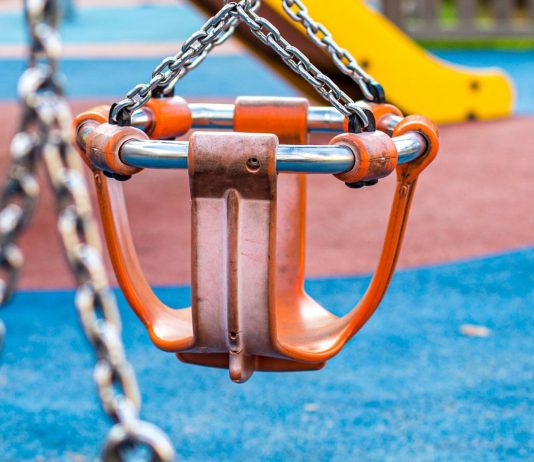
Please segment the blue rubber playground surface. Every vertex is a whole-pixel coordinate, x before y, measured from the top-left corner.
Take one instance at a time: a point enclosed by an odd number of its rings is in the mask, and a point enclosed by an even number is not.
[[[144,401],[142,415],[168,432],[182,461],[188,461],[516,461],[534,460],[534,248],[525,248],[483,258],[397,272],[379,312],[323,371],[293,374],[256,374],[246,385],[231,384],[226,371],[188,366],[152,346],[142,325],[132,313],[118,291],[127,353],[138,374]],[[25,291],[21,291],[1,315],[8,329],[0,369],[0,462],[40,461],[91,462],[97,459],[110,422],[100,409],[92,379],[94,356],[82,333],[73,304],[74,291]],[[180,42],[203,23],[202,17],[186,6],[149,6],[141,8],[91,8],[63,30],[67,44],[85,43]],[[181,82],[180,94],[189,97],[231,98],[240,95],[294,95],[294,91],[252,58],[238,53],[211,57],[195,74]],[[73,99],[118,97],[138,82],[146,80],[159,58],[98,58],[66,58],[61,65],[68,78],[68,93]],[[517,113],[531,113],[534,106],[534,52],[440,51],[438,55],[455,63],[484,66],[497,64],[511,74],[518,92]],[[308,292],[338,315],[347,312],[365,289],[370,276],[332,277],[307,281]],[[20,57],[0,58],[0,102],[16,100],[16,81],[25,63]],[[4,13],[0,15],[0,46],[23,44],[25,36],[20,13]],[[172,306],[187,306],[190,298],[189,287],[159,287],[158,294]],[[468,324],[488,327],[490,336],[481,338],[462,335],[461,326]]]
[[[340,355],[319,372],[292,374],[256,374],[246,385],[231,384],[226,372],[184,365],[169,354],[154,350],[144,330],[121,298],[127,351],[137,370],[144,398],[143,415],[161,425],[171,436],[182,460],[197,461],[245,460],[250,461],[516,461],[532,460],[534,449],[534,366],[532,301],[534,297],[534,249],[528,249],[478,260],[399,272],[379,311]],[[91,372],[93,358],[80,331],[72,304],[73,292],[24,292],[2,313],[9,330],[0,377],[0,452],[2,461],[75,461],[96,459],[108,423],[96,400]],[[316,279],[308,282],[308,292],[339,315],[347,311],[365,288],[368,277]],[[158,290],[162,298],[176,307],[189,304],[189,288],[177,287]],[[458,328],[465,323],[482,324],[492,330],[489,338],[462,337]],[[80,453],[88,458],[75,459]]]

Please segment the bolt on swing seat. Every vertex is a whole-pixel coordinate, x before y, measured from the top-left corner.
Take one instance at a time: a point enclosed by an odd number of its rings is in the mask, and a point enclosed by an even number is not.
[[[232,123],[236,133],[192,133],[189,143],[149,141],[149,137],[172,138],[186,133],[195,123],[195,115],[185,101],[176,97],[150,100],[144,109],[131,117],[144,130],[107,124],[107,108],[97,108],[75,119],[75,136],[81,155],[93,170],[106,241],[117,278],[126,298],[147,329],[154,344],[163,350],[177,353],[178,358],[187,363],[229,369],[231,380],[241,383],[249,379],[254,371],[299,371],[320,369],[354,336],[376,310],[391,280],[399,253],[418,176],[436,156],[439,144],[437,128],[425,118],[414,116],[402,118],[399,110],[389,105],[370,105],[378,128],[390,132],[346,133],[334,137],[329,146],[317,147],[306,146],[310,126],[308,102],[302,99],[264,98],[241,98],[236,101]],[[367,291],[353,310],[343,317],[337,317],[306,294],[304,288],[305,220],[306,191],[305,174],[277,174],[285,169],[290,171],[331,170],[345,183],[359,185],[375,181],[396,170],[397,183],[385,239],[377,268]],[[158,299],[144,277],[134,246],[120,180],[140,172],[142,166],[188,166],[192,200],[192,307],[173,310]],[[336,161],[333,151],[348,158],[342,169]],[[316,152],[325,152],[320,161],[311,159]],[[294,146],[279,146],[279,142]]]

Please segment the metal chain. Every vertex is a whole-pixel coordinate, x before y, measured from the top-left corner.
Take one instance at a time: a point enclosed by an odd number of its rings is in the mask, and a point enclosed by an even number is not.
[[[187,75],[192,70],[199,66],[209,55],[213,49],[222,45],[228,41],[234,34],[236,28],[239,24],[239,19],[232,16],[229,20],[224,32],[213,42],[207,44],[206,48],[197,56],[191,61],[186,64],[180,72],[166,87],[163,91],[164,96],[172,93],[177,82]],[[255,11],[261,6],[261,0],[248,0],[249,8]]]
[[[57,70],[60,51],[57,0],[25,0],[25,10],[31,36],[29,65],[19,81],[19,91],[24,113],[20,133],[16,136],[12,145],[12,162],[2,200],[2,210],[0,214],[0,242],[3,260],[13,259],[9,267],[19,268],[22,262],[13,240],[26,225],[39,190],[34,176],[36,164],[42,156],[55,197],[58,213],[58,227],[66,255],[77,284],[76,304],[84,331],[98,356],[94,376],[104,410],[116,422],[107,436],[102,455],[104,462],[117,462],[126,460],[128,451],[144,449],[148,451],[147,460],[155,462],[169,462],[174,459],[174,451],[168,438],[158,427],[139,419],[141,400],[133,368],[126,358],[121,338],[121,323],[116,301],[110,289],[102,258],[101,244],[81,163],[69,142],[71,117],[67,102],[63,95],[62,79]],[[14,287],[9,277],[3,293],[9,295]],[[13,202],[13,198],[20,198],[22,206]]]
[[[0,198],[0,267],[4,275],[0,280],[0,305],[4,306],[12,298],[24,260],[22,253],[16,243],[22,233],[31,221],[39,192],[39,187],[36,177],[36,134],[32,131],[33,117],[31,112],[25,106],[18,132],[13,138],[10,148],[10,160],[8,172]],[[19,92],[24,93],[28,85],[26,74],[19,81]],[[5,331],[5,326],[0,320],[0,349],[3,343]]]
[[[327,76],[323,73],[298,49],[285,40],[275,26],[255,12],[260,2],[256,0],[243,0],[239,2],[227,2],[218,13],[207,21],[198,32],[194,34],[183,44],[180,52],[173,57],[166,58],[153,70],[151,82],[137,85],[131,89],[123,100],[113,105],[110,116],[110,122],[121,124],[127,123],[132,112],[141,107],[152,97],[152,93],[156,88],[169,86],[170,81],[174,84],[184,76],[187,71],[199,65],[213,47],[224,37],[225,41],[232,34],[236,26],[242,22],[248,26],[253,34],[277,53],[288,67],[302,77],[327,101],[341,113],[350,118],[356,117],[364,128],[369,127],[369,119],[365,111]]]
[[[232,36],[239,23],[239,19],[231,14],[235,7],[234,2],[224,6],[216,15],[211,18],[195,33],[183,43],[179,53],[174,56],[165,58],[152,72],[152,78],[147,84],[138,84],[129,91],[123,100],[113,105],[110,116],[110,121],[114,123],[121,123],[121,115],[128,118],[131,113],[145,104],[152,96],[153,91],[157,88],[162,88],[164,94],[170,93],[178,81],[202,63],[214,48],[223,44]],[[254,9],[258,8],[261,0],[242,0],[242,4],[247,4],[249,8]]]
[[[359,65],[357,61],[349,51],[339,46],[328,29],[323,25],[317,22],[311,17],[307,8],[301,0],[283,0],[283,8],[287,15],[294,21],[301,24],[305,29],[308,36],[313,43],[320,48],[326,50],[331,57],[334,63],[342,73],[353,79],[359,86],[366,100],[379,102],[380,96],[373,90],[373,86],[377,85],[375,80]]]
[[[35,176],[36,165],[33,135],[30,130],[30,118],[27,113],[22,119],[19,131],[12,140],[10,151],[10,162],[8,173],[0,199],[0,266],[5,276],[0,279],[0,305],[4,306],[11,298],[15,290],[19,275],[24,261],[22,253],[16,243],[19,237],[31,220],[39,192],[39,186]],[[0,349],[2,348],[5,332],[5,326],[0,319]],[[23,83],[21,79],[21,87]]]
[[[342,114],[350,118],[356,116],[364,128],[369,127],[369,118],[363,109],[326,75],[313,65],[304,53],[292,45],[284,38],[276,27],[266,19],[237,3],[236,13],[250,29],[253,34],[265,44],[272,48],[289,68],[302,77],[327,101]]]

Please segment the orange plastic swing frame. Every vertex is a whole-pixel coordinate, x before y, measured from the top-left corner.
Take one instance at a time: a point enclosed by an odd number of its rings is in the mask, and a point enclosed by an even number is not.
[[[413,161],[396,167],[397,181],[386,234],[378,264],[368,289],[355,307],[345,316],[337,317],[321,306],[304,292],[306,175],[278,175],[278,202],[268,211],[268,227],[260,231],[267,235],[264,274],[257,274],[256,283],[265,284],[265,290],[256,297],[268,312],[262,321],[268,325],[254,325],[250,329],[267,330],[256,335],[264,339],[259,343],[251,340],[255,332],[248,332],[247,342],[237,338],[243,333],[232,329],[232,316],[242,316],[239,311],[227,313],[229,319],[217,321],[228,325],[217,334],[225,337],[210,345],[210,333],[220,328],[206,325],[211,322],[199,306],[203,302],[195,290],[206,260],[200,260],[196,233],[203,230],[193,230],[192,275],[193,299],[191,308],[173,309],[161,302],[146,280],[135,249],[128,219],[122,183],[109,178],[82,153],[93,170],[101,216],[108,249],[119,284],[128,302],[146,327],[154,344],[162,350],[177,353],[178,358],[188,363],[229,369],[232,381],[245,382],[254,371],[292,371],[320,369],[362,328],[378,307],[391,281],[399,255],[410,209],[419,175],[433,161],[439,149],[438,129],[424,117],[411,116],[402,120],[392,134],[398,136],[414,131],[421,133],[427,141],[427,153]],[[308,105],[305,99],[239,98],[236,103],[234,126],[237,132],[270,133],[278,136],[280,142],[288,144],[306,144],[308,137],[306,120]],[[277,141],[265,136],[257,139],[263,143],[264,163],[271,166],[262,174],[266,189],[264,201],[270,200],[272,182],[277,182],[273,158]],[[79,116],[75,122],[75,130],[90,119],[98,124],[107,122],[107,113],[99,109]],[[183,117],[180,129],[184,134],[191,125],[191,119],[184,121],[187,117],[186,103],[175,98],[172,104]],[[392,106],[372,105],[379,128],[383,117],[400,112]],[[176,135],[176,123],[167,126],[164,119],[158,119],[158,136]],[[192,149],[203,149],[212,141],[204,136],[192,138]],[[232,146],[237,151],[249,138],[237,138]],[[189,166],[193,190],[197,182],[194,167]],[[195,211],[196,198],[193,193],[193,224],[198,218]],[[201,163],[202,157],[193,158],[190,153],[190,164]],[[246,342],[256,345],[247,350]],[[236,177],[246,173],[235,170]],[[246,196],[248,189],[239,192]]]

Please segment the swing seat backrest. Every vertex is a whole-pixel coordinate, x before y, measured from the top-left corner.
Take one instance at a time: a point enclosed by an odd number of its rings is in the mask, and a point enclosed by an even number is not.
[[[259,138],[239,135],[232,140],[225,136],[218,141],[224,143],[218,158],[210,158],[219,137],[193,137],[191,151],[197,159],[190,159],[194,225],[193,235],[197,237],[194,247],[193,268],[199,270],[206,265],[196,264],[198,258],[217,256],[221,247],[227,247],[227,261],[220,261],[219,269],[235,262],[234,270],[220,280],[221,286],[217,288],[215,297],[223,298],[212,304],[198,286],[193,284],[193,309],[200,313],[204,304],[219,307],[231,302],[232,307],[226,306],[216,326],[225,328],[216,337],[224,339],[224,348],[232,347],[230,353],[181,353],[177,355],[182,361],[212,366],[215,360],[220,366],[229,368],[231,378],[239,383],[248,379],[254,370],[269,371],[291,371],[314,370],[324,367],[326,360],[313,358],[313,352],[324,349],[325,341],[324,332],[316,329],[321,325],[328,326],[336,318],[307,295],[304,290],[306,203],[306,175],[276,175],[274,154],[277,142],[272,136]],[[305,99],[239,98],[235,109],[234,127],[237,132],[267,132],[277,134],[280,142],[288,144],[306,144],[308,103]],[[199,162],[209,170],[213,165],[219,166],[230,157],[239,171],[225,171],[223,175],[227,184],[218,192],[221,214],[213,214],[213,199],[208,197],[204,218],[208,221],[219,215],[223,217],[215,229],[228,229],[225,243],[213,245],[212,227],[198,221],[202,213],[202,199],[197,198],[203,184],[211,184],[210,191],[221,176],[221,172],[215,172],[212,179],[198,173]],[[311,357],[297,360],[291,353],[285,353],[283,344],[277,342],[286,337],[286,347],[307,350]],[[208,292],[213,288],[213,275],[199,271],[193,278],[198,282],[207,279],[205,286]],[[303,345],[302,332],[316,330],[315,345]],[[247,163],[252,151],[258,164],[269,168],[252,171]],[[238,293],[244,298],[227,302],[232,293]],[[240,179],[240,174],[251,179],[250,184]],[[212,321],[213,317],[207,308],[206,318]],[[205,248],[198,239],[205,235]],[[263,149],[255,143],[271,144]],[[240,289],[226,288],[231,284],[238,285]],[[204,343],[213,345],[214,339]],[[258,159],[263,150],[266,155]],[[247,200],[247,193],[253,197]]]

